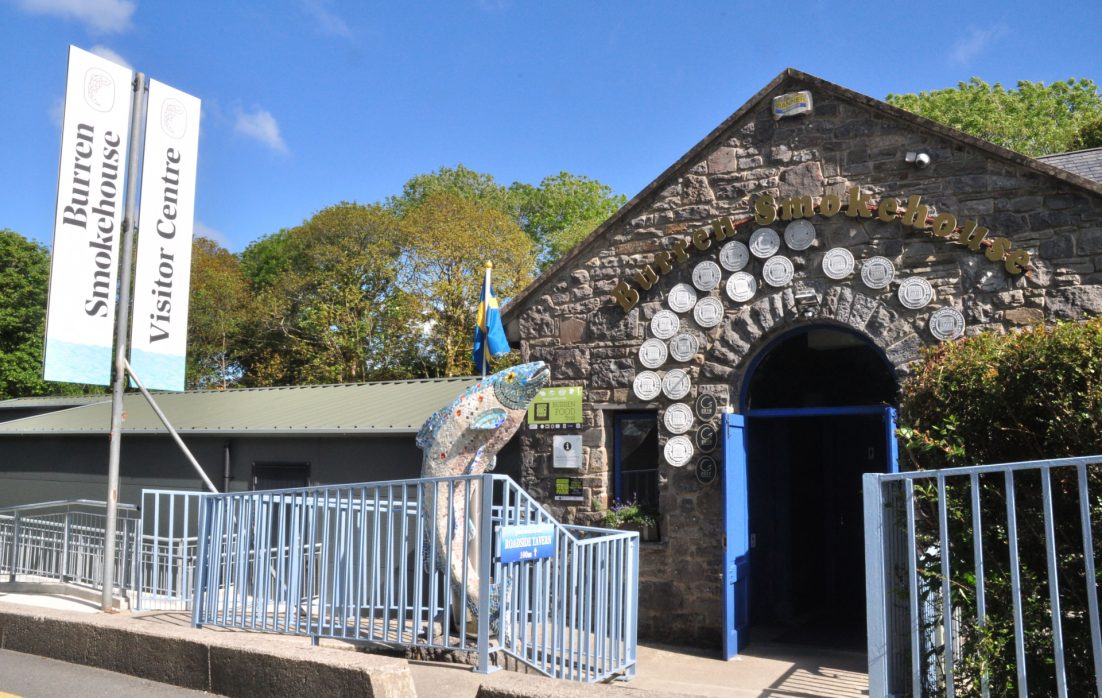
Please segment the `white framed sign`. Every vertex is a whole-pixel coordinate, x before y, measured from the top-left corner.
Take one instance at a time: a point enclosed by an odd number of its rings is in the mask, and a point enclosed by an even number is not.
[[[69,52],[48,303],[43,374],[44,380],[103,385],[110,385],[115,317],[119,242],[123,219],[133,74],[132,70],[70,45]]]
[[[581,470],[582,435],[554,435],[553,440],[553,467],[557,469]]]

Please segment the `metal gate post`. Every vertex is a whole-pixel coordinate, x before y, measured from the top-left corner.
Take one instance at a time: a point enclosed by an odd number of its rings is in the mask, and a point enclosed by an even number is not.
[[[60,581],[64,583],[68,580],[69,560],[70,551],[71,519],[72,514],[71,510],[67,505],[65,515],[65,519],[63,531],[62,550],[62,558],[60,568]]]
[[[14,513],[12,533],[12,549],[11,566],[9,582],[15,582],[17,571],[19,567],[19,556],[20,548],[19,544],[20,534],[20,513],[17,509]]]
[[[475,672],[487,674],[501,670],[500,666],[491,666],[489,646],[490,639],[491,575],[493,553],[493,520],[492,516],[494,476],[487,472],[480,477],[481,495],[481,520],[479,530],[479,595],[477,648],[478,652],[478,663]],[[499,628],[502,619],[499,618]]]
[[[209,495],[200,497],[199,506],[199,516],[197,534],[197,547],[194,574],[194,582],[192,602],[192,626],[198,628],[202,628],[204,590],[209,572],[209,545],[208,539],[211,533],[211,511],[214,501]]]
[[[862,476],[864,511],[868,662],[869,696],[888,696],[891,650],[887,629],[889,599],[885,562],[884,500],[880,475],[876,473],[867,473]]]

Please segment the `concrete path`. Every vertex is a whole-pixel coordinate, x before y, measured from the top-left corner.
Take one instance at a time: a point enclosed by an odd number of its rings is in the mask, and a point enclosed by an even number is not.
[[[347,643],[325,640],[313,648],[305,638],[267,635],[208,628],[192,629],[188,613],[164,612],[100,614],[93,603],[57,596],[0,593],[0,647],[128,673],[152,680],[233,696],[262,695],[278,686],[282,695],[318,696],[335,689],[339,694],[472,698],[532,698],[606,695],[612,698],[649,698],[661,696],[691,696],[783,698],[862,698],[868,694],[864,654],[803,649],[787,645],[755,643],[741,657],[729,662],[719,660],[716,652],[652,645],[639,646],[637,677],[632,681],[594,687],[501,670],[489,675],[476,674],[466,666],[414,661],[359,652]],[[119,652],[145,651],[144,659],[108,656],[110,647]],[[352,689],[362,684],[374,693]],[[96,638],[94,647],[80,638]],[[189,670],[204,676],[187,678]],[[79,638],[61,638],[65,633]]]

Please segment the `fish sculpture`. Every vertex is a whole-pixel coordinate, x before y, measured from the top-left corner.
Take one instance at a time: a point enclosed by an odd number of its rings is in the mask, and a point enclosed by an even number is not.
[[[421,477],[426,478],[483,474],[494,467],[496,454],[512,437],[524,420],[529,403],[550,380],[550,372],[545,363],[537,361],[507,368],[483,379],[466,390],[449,405],[430,416],[416,436],[416,445],[423,450]],[[424,522],[426,560],[434,554],[437,566],[446,568],[455,609],[463,597],[463,580],[466,573],[466,622],[468,632],[474,632],[477,622],[479,579],[477,553],[467,553],[469,539],[476,530],[478,504],[481,500],[477,482],[468,487],[461,482],[453,486],[443,483],[427,487],[421,515]]]

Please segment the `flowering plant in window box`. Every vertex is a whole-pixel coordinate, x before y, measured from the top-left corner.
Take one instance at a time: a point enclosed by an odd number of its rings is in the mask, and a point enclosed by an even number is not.
[[[603,527],[624,530],[631,530],[639,532],[641,541],[657,541],[659,537],[658,532],[657,513],[649,507],[638,502],[634,495],[630,500],[614,499],[610,507],[604,512],[600,522]]]

